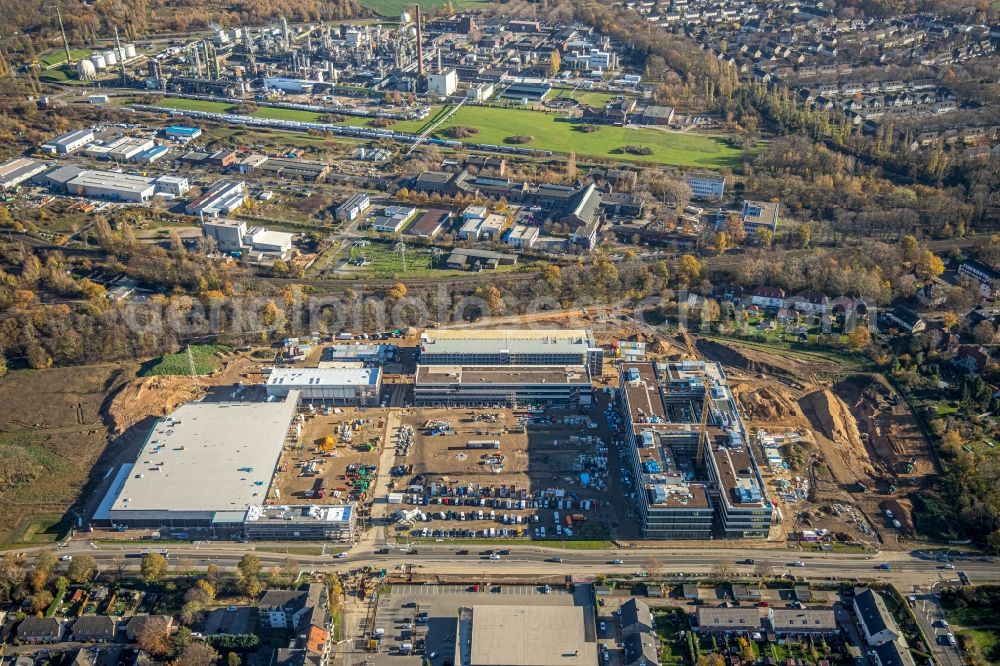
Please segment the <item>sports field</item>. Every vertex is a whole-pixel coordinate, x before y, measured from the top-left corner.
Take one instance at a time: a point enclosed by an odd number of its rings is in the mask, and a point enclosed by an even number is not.
[[[437,130],[438,136],[449,127],[456,125],[476,127],[480,131],[464,142],[503,145],[507,137],[518,135],[532,136],[535,140],[523,146],[562,153],[573,151],[580,155],[649,161],[672,165],[697,166],[709,168],[736,167],[741,163],[742,154],[740,150],[728,146],[723,139],[699,135],[674,133],[651,129],[639,129],[602,125],[594,132],[586,133],[579,130],[579,125],[558,114],[512,109],[465,106]],[[628,145],[644,146],[654,150],[651,155],[632,155],[621,150]]]

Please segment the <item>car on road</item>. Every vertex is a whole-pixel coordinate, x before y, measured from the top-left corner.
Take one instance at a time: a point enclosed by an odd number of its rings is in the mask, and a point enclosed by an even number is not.
[[[489,556],[489,559],[494,561],[501,560],[500,555],[495,553],[491,553]]]
[[[891,571],[892,569],[891,564],[887,563],[882,563],[875,567],[879,570]]]
[[[955,568],[954,564],[948,563],[946,563],[942,565],[941,564],[941,568],[947,570],[954,570]]]
[[[499,552],[499,556],[500,555],[506,556],[511,554],[511,551],[509,550],[500,550]]]
[[[553,556],[553,557],[548,558],[547,557],[546,562],[555,563],[562,563],[563,559],[561,557],[557,556]]]
[[[462,556],[466,555],[469,555],[470,550],[465,549],[461,549],[461,550],[456,551],[456,555]]]
[[[419,551],[416,549],[410,549],[406,551],[407,556],[408,555],[417,555]]]
[[[797,560],[793,562],[792,561],[791,566],[796,567],[805,567],[805,563],[801,560]]]
[[[617,558],[610,561],[609,564],[615,565],[619,565],[623,564],[623,560]]]
[[[753,565],[755,564],[755,560],[751,558],[745,558],[747,559],[743,560],[743,564],[748,565]]]
[[[389,550],[388,548],[380,548],[373,553],[376,555],[388,555],[390,551]]]
[[[947,620],[943,619],[939,619],[934,621],[934,626],[943,628],[947,628],[950,626]]]
[[[343,552],[337,553],[334,557],[338,559],[343,559],[348,557],[348,553],[345,551]]]

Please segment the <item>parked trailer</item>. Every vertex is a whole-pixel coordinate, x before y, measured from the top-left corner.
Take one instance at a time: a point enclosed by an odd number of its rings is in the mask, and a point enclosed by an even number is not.
[[[467,442],[466,448],[471,449],[500,449],[500,440],[472,440]]]

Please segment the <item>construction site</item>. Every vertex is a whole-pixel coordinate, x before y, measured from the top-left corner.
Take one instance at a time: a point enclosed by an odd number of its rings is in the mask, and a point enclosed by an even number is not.
[[[384,411],[368,410],[360,412],[355,408],[337,408],[317,410],[304,410],[298,415],[302,425],[302,435],[297,445],[287,447],[282,454],[276,474],[271,486],[271,501],[286,504],[339,504],[350,502],[362,505],[370,502],[378,466],[385,425]]]

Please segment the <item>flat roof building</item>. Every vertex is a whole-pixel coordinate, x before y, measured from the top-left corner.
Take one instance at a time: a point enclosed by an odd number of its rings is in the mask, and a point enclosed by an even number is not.
[[[88,128],[69,132],[47,142],[41,146],[41,150],[53,154],[70,154],[83,147],[94,140],[95,136],[93,130]]]
[[[229,532],[242,529],[248,508],[264,503],[285,441],[296,438],[292,427],[299,395],[293,391],[285,399],[265,402],[196,402],[183,405],[154,424],[134,464],[123,466],[95,515],[98,524],[139,528],[208,529]]]
[[[353,506],[347,505],[313,505],[279,506],[270,505],[249,507],[244,526],[244,535],[251,540],[269,540],[273,541],[294,540],[313,540],[349,542],[353,539],[356,522],[356,517]]]
[[[450,219],[450,214],[448,211],[439,209],[432,209],[425,212],[405,230],[405,234],[421,238],[433,239],[440,232]]]
[[[75,177],[66,183],[67,193],[91,197],[96,197],[128,202],[139,203],[147,201],[152,198],[155,193],[154,181],[148,178],[121,173],[87,170],[81,172]]]
[[[300,401],[310,403],[324,403],[348,405],[377,403],[381,387],[381,369],[376,367],[372,368],[339,368],[335,367],[313,368],[290,367],[292,368],[274,368],[268,376],[266,386],[269,397],[283,398],[292,392],[298,395]]]
[[[581,329],[511,329],[489,330],[439,329],[426,331],[422,334],[419,358],[421,365],[477,365],[492,366],[515,365],[587,365],[592,375],[598,376],[603,373],[603,350],[597,346],[591,330]]]
[[[659,539],[687,538],[708,539],[715,524],[725,536],[733,538],[765,538],[769,532],[773,508],[755,460],[747,445],[746,431],[720,364],[700,361],[685,361],[661,364],[627,363],[622,365],[619,403],[625,424],[626,454],[639,487],[635,497],[645,537]]]
[[[49,163],[27,158],[16,158],[0,164],[0,190],[10,190],[15,188],[25,181],[32,178],[48,169],[50,165]]]
[[[528,404],[589,405],[592,400],[592,387],[590,374],[587,367],[582,365],[559,366],[555,365],[533,366],[474,366],[418,365],[414,389],[415,404],[422,405],[495,405]]]
[[[227,216],[239,209],[245,204],[247,194],[245,182],[241,181],[223,179],[216,182],[198,198],[188,203],[185,212],[189,215],[211,217]]]
[[[775,231],[778,225],[779,204],[776,202],[764,202],[744,201],[741,213],[741,219],[747,234],[751,235],[755,234],[762,229],[767,229],[771,231]]]
[[[456,631],[455,666],[593,666],[598,663],[597,643],[586,641],[584,608],[579,606],[552,606],[477,605],[460,609]]]

